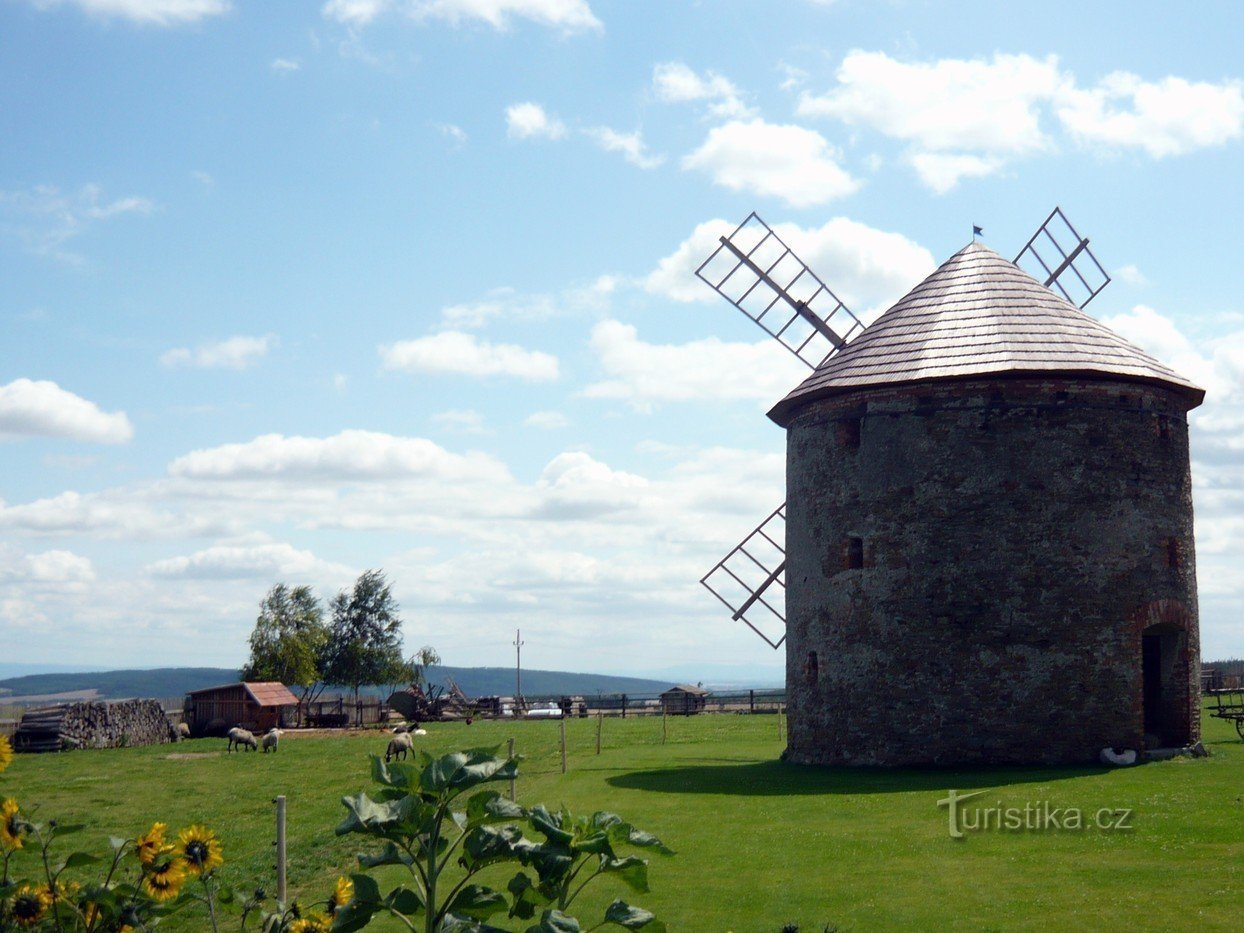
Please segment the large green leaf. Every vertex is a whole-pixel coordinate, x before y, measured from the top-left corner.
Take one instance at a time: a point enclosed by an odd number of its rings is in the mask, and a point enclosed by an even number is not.
[[[496,913],[505,911],[507,907],[506,899],[501,893],[486,887],[472,884],[465,886],[459,890],[447,907],[447,912],[456,915],[469,917],[480,920],[485,920]]]
[[[363,792],[355,795],[342,797],[342,803],[348,811],[347,817],[335,829],[337,836],[355,832],[374,833],[378,831],[382,832],[395,827],[405,818],[407,807],[403,807],[403,798],[387,801],[375,801]]]
[[[538,924],[528,927],[525,933],[580,933],[581,928],[579,923],[576,919],[557,910],[547,910],[543,914]]]
[[[387,865],[395,865],[399,864],[408,867],[413,863],[414,859],[406,852],[397,847],[392,841],[388,841],[380,852],[368,854],[358,854],[358,860],[360,865],[365,868],[372,868]]]
[[[544,805],[537,805],[529,810],[529,819],[533,827],[551,841],[569,844],[574,838],[573,833],[563,828],[563,814],[560,813],[556,815],[550,813]]]
[[[75,851],[67,856],[62,864],[56,874],[67,868],[75,868],[91,864],[101,860],[98,856],[88,853],[79,851]]]
[[[430,794],[454,796],[452,792],[456,793],[489,781],[507,780],[517,776],[517,765],[515,761],[497,756],[498,748],[485,749],[472,749],[451,753],[431,761],[422,771],[420,778],[420,789]]]
[[[475,827],[483,824],[523,819],[526,815],[525,808],[509,800],[496,791],[486,790],[475,793],[468,799],[466,813],[469,827]]]
[[[513,825],[493,826],[489,825],[477,827],[467,834],[463,841],[463,853],[461,861],[465,868],[476,870],[490,864],[520,858],[526,847],[519,828]]]
[[[640,830],[629,823],[619,821],[608,825],[608,830],[611,840],[616,844],[628,844],[645,848],[651,848],[663,855],[674,855],[673,850],[669,849],[660,839],[650,833]],[[612,816],[612,814],[598,814],[598,816]]]
[[[627,857],[620,859],[601,859],[601,868],[604,872],[617,875],[633,890],[640,893],[645,893],[649,890],[647,880],[647,861],[636,857]]]
[[[555,883],[571,870],[574,863],[574,855],[566,845],[556,842],[547,842],[542,844],[532,845],[520,851],[520,857],[528,864],[535,868],[542,882]]]
[[[510,915],[522,919],[529,919],[533,917],[537,908],[545,907],[553,901],[554,895],[534,885],[529,877],[525,873],[519,872],[510,881],[507,886],[513,900],[513,905],[510,911]]]
[[[407,790],[418,786],[418,768],[411,763],[400,761],[386,763],[380,755],[370,755],[372,776],[376,782],[392,788]]]
[[[652,913],[642,908],[628,905],[619,899],[610,904],[605,913],[605,921],[630,929],[638,929],[643,928],[653,933],[664,933],[665,925],[656,919]]]
[[[415,890],[405,887],[399,887],[390,893],[386,900],[386,904],[390,909],[407,916],[417,916],[422,914],[426,908],[423,898]]]

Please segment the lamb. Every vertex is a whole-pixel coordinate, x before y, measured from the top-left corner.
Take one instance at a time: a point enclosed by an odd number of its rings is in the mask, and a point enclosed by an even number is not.
[[[189,725],[185,722],[179,722],[176,726],[176,736],[177,742],[191,738],[191,731]]]
[[[405,758],[407,753],[412,751],[412,741],[411,736],[407,733],[401,733],[396,735],[390,740],[385,755],[386,764],[394,758]]]
[[[276,754],[281,733],[277,727],[272,727],[262,738],[263,753],[266,754],[269,750]]]
[[[239,726],[231,729],[227,732],[228,742],[227,752],[236,749],[240,750],[244,746],[253,751],[258,750],[258,743],[255,737],[250,731]]]

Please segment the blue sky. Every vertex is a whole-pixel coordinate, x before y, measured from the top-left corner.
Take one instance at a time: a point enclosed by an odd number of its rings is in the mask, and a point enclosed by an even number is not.
[[[1089,310],[1210,391],[1192,420],[1203,647],[1207,656],[1244,655],[1244,309],[1239,270],[1244,84],[1237,57],[1244,16],[1236,3],[1202,3],[1195,18],[1167,4],[836,2],[603,2],[590,0],[342,0],[304,4],[184,0],[0,0],[0,609],[5,660],[110,666],[241,663],[259,599],[273,582],[310,583],[326,598],[366,568],[385,568],[406,614],[408,646],[434,643],[449,664],[508,664],[517,627],[531,666],[603,671],[778,670],[782,658],[723,615],[695,581],[783,498],[784,437],[763,412],[801,377],[801,367],[691,275],[716,235],[757,209],[861,316],[875,315],[966,242],[978,223],[989,245],[1010,257],[1056,203],[1087,236],[1115,280]]]

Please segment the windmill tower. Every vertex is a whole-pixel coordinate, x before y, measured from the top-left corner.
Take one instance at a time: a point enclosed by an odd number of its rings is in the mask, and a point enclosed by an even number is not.
[[[801,763],[868,765],[1077,762],[1095,760],[1102,747],[1141,748],[1192,742],[1199,733],[1199,652],[1187,414],[1205,392],[1081,311],[1110,279],[1057,207],[1013,262],[974,241],[952,256],[866,329],[754,213],[721,244],[696,273],[810,366],[813,373],[768,412],[787,432],[787,500],[701,581],[774,649],[786,642],[789,744],[783,757]]]

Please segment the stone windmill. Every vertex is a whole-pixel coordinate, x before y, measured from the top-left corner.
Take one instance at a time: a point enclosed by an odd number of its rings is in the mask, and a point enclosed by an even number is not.
[[[704,577],[703,584],[775,649],[786,641],[789,744],[783,757],[801,763],[868,765],[1077,762],[1095,760],[1104,747],[1141,749],[1190,743],[1199,734],[1199,652],[1187,412],[1201,403],[1205,392],[1082,312],[1110,279],[1057,207],[1013,263],[973,240],[866,328],[754,213],[696,270],[698,275],[810,366],[814,372],[768,412],[787,432],[787,500]],[[1037,267],[1037,280],[1018,264]]]

